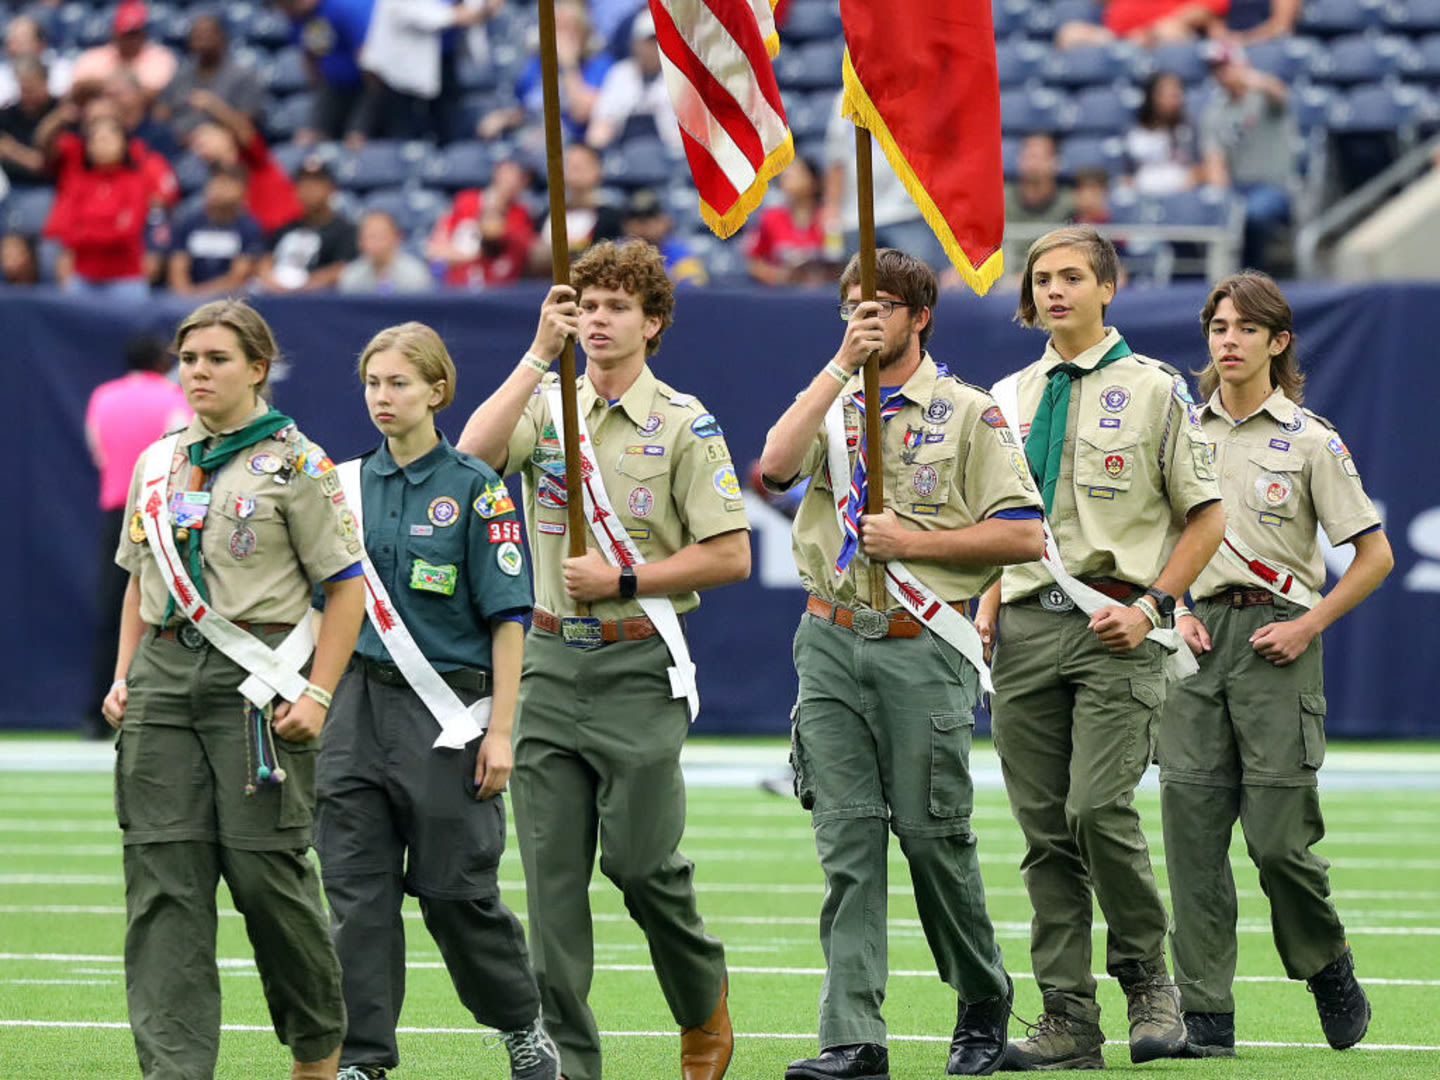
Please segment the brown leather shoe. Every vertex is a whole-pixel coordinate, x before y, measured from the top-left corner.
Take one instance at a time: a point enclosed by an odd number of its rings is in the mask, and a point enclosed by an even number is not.
[[[338,1046],[332,1054],[321,1060],[309,1062],[301,1062],[297,1060],[292,1063],[291,1080],[336,1080],[341,1050]]]
[[[681,1080],[720,1080],[726,1073],[733,1054],[734,1037],[727,1005],[728,980],[723,984],[719,1001],[711,1017],[700,1026],[683,1029],[681,1035]]]

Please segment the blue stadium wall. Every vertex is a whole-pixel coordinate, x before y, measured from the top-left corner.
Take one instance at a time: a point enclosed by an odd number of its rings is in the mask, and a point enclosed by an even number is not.
[[[1330,732],[1356,736],[1440,735],[1440,456],[1436,446],[1440,418],[1440,287],[1292,287],[1302,356],[1309,372],[1308,405],[1338,424],[1385,519],[1398,564],[1372,600],[1325,635]],[[96,384],[119,373],[119,345],[134,330],[168,335],[189,304],[169,296],[141,306],[73,301],[50,293],[0,293],[0,347],[6,392],[0,451],[10,495],[0,538],[6,614],[0,636],[0,728],[71,727],[77,723],[88,679],[96,548],[95,475],[81,431],[87,395]],[[419,299],[276,298],[259,301],[291,363],[277,387],[277,402],[339,461],[375,443],[352,365],[371,333],[396,321],[423,319],[443,333],[460,367],[458,402],[441,419],[453,439],[472,406],[490,392],[531,340],[541,290],[528,288],[489,295]],[[768,425],[833,352],[842,333],[831,292],[696,291],[683,293],[655,367],[660,376],[700,397],[722,422],[741,473],[759,454]],[[795,689],[789,644],[805,598],[796,584],[784,518],[751,499],[755,560],[751,581],[710,593],[689,625],[701,675],[703,709],[697,732],[751,733],[784,731]],[[931,350],[967,380],[984,385],[1034,358],[1043,339],[1012,324],[1013,296],[943,298]],[[1196,286],[1122,293],[1111,314],[1137,350],[1194,370],[1205,358],[1196,317],[1205,293]],[[1326,555],[1333,577],[1342,568],[1348,548]]]

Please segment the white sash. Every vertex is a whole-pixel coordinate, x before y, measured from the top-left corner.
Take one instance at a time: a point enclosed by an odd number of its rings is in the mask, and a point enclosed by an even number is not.
[[[1043,518],[1044,546],[1041,562],[1057,584],[1082,612],[1090,616],[1103,607],[1116,605],[1116,601],[1071,575],[1061,562],[1058,545],[1047,519]],[[1168,681],[1178,682],[1198,672],[1198,662],[1175,629],[1152,628],[1145,636],[1161,645],[1167,652],[1163,668]],[[1019,415],[1018,390],[1018,373],[1006,377],[992,387],[991,392],[1017,445],[1023,448],[1024,444],[1015,420]]]
[[[576,410],[579,433],[583,496],[585,513],[602,554],[613,567],[621,565],[619,551],[623,550],[630,565],[642,565],[645,561],[625,528],[614,525],[617,519],[591,451],[591,443],[584,418]],[[692,724],[698,716],[699,704],[696,670],[677,615],[669,597],[647,597],[636,598],[666,644],[673,663],[668,670],[672,698],[686,698]],[[547,389],[547,403],[562,455],[564,451],[561,395],[558,383],[554,383]],[[688,396],[677,395],[672,401],[689,400]]]
[[[977,671],[982,689],[993,694],[990,671],[984,660],[984,645],[972,622],[941,599],[899,560],[890,560],[885,563],[885,585],[889,593],[914,617],[962,656]],[[837,520],[843,538],[845,510],[849,495],[850,466],[843,421],[843,396],[834,401],[825,416],[828,466]]]
[[[214,647],[251,674],[239,687],[240,692],[258,708],[266,707],[277,694],[294,703],[309,684],[299,670],[313,652],[313,634],[308,617],[302,618],[277,649],[273,649],[216,612],[201,597],[176,546],[170,526],[168,503],[168,478],[179,437],[177,433],[154,443],[146,453],[139,507],[151,553],[177,607]]]
[[[1239,538],[1228,526],[1219,549],[1219,554],[1256,584],[1268,590],[1277,597],[1289,600],[1308,609],[1319,603],[1321,595],[1300,581],[1293,571],[1282,564],[1263,559]],[[1272,580],[1257,569],[1257,565],[1273,576]]]
[[[361,541],[360,557],[366,589],[366,611],[371,624],[405,680],[438,722],[441,730],[431,748],[461,749],[469,742],[481,736],[487,727],[493,699],[486,695],[467,707],[426,658],[401,618],[364,545],[364,522],[362,502],[361,462],[357,459],[339,464],[337,471],[348,507],[355,516],[357,533]]]

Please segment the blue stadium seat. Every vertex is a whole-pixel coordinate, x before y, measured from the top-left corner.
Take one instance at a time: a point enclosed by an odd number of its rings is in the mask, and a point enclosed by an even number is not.
[[[323,143],[316,145],[304,145],[291,142],[272,147],[271,152],[277,162],[290,176],[294,176],[300,164],[307,158],[313,155],[321,158],[333,167],[340,151],[335,143]]]
[[[1007,181],[1015,178],[1018,174],[1018,161],[1021,139],[1013,137],[1001,137],[1001,153],[1003,173]]]
[[[815,138],[823,138],[829,124],[834,107],[835,94],[827,92],[818,94],[804,95],[791,94],[785,102],[786,117],[792,134],[797,141]]]
[[[1081,22],[1099,24],[1102,19],[1102,4],[1097,0],[1055,0],[1050,5],[1054,27],[1056,30],[1070,22]]]
[[[814,40],[834,40],[840,35],[841,27],[838,6],[831,0],[807,0],[792,3],[783,25],[780,29],[782,39],[786,42],[799,43]]]
[[[1074,110],[1052,89],[1045,87],[1001,92],[1001,125],[1003,134],[1019,136],[1037,132],[1063,133],[1070,129]]]
[[[1133,73],[1137,81],[1142,81],[1157,72],[1169,72],[1178,76],[1184,84],[1193,85],[1203,82],[1208,76],[1209,70],[1204,48],[1197,42],[1178,42],[1160,45],[1150,50],[1139,52]]]
[[[452,192],[463,188],[482,187],[489,183],[495,158],[490,147],[482,143],[471,141],[458,141],[450,144],[440,153],[431,157],[421,169],[421,175],[427,185],[439,187]]]
[[[187,11],[176,9],[164,9],[152,4],[147,29],[147,36],[181,52],[185,50],[193,15]]]
[[[1126,225],[1148,223],[1142,212],[1142,203],[1136,192],[1131,187],[1117,187],[1112,189],[1108,200],[1112,225]]]
[[[1246,47],[1246,57],[1253,66],[1275,76],[1288,83],[1295,81],[1298,76],[1308,73],[1316,55],[1320,50],[1313,39],[1297,37],[1286,37],[1267,40]]]
[[[774,64],[777,81],[784,89],[817,90],[828,88],[838,88],[841,82],[841,70],[843,41],[813,41],[792,49],[782,49]]]
[[[1381,25],[1385,0],[1307,0],[1301,7],[1297,28],[1303,33],[1328,37],[1360,32]]]
[[[1382,13],[1384,26],[1393,30],[1411,35],[1440,32],[1440,0],[1398,0],[1387,5]]]
[[[1123,139],[1116,137],[1100,137],[1076,135],[1066,139],[1060,149],[1060,176],[1069,179],[1084,170],[1102,169],[1113,180],[1126,172],[1126,158]]]
[[[53,188],[27,188],[13,190],[7,199],[0,206],[0,213],[3,217],[5,231],[17,233],[29,237],[39,237],[50,211],[54,196]]]
[[[1411,85],[1361,86],[1338,98],[1331,107],[1327,119],[1329,128],[1336,134],[1367,133],[1397,133],[1434,118],[1435,101],[1423,88]]]
[[[291,30],[289,20],[280,12],[269,9],[257,9],[244,29],[243,38],[247,43],[273,51],[283,47],[289,42]]]
[[[186,152],[171,163],[182,194],[189,195],[202,189],[210,175],[210,169],[207,163],[194,155]]]
[[[1413,77],[1431,83],[1440,82],[1440,32],[1423,37],[1418,43],[1416,50],[1417,61]]]
[[[1368,34],[1359,34],[1334,38],[1324,49],[1319,50],[1311,66],[1311,75],[1318,82],[1341,85],[1379,82],[1399,71],[1408,48],[1403,39],[1392,37],[1379,37]]]
[[[992,20],[995,38],[997,43],[1013,37],[1020,37],[1024,35],[1027,19],[1027,14],[1024,3],[1017,4],[1014,0],[992,0]]]
[[[310,87],[309,74],[301,50],[297,47],[288,47],[276,53],[271,63],[262,69],[261,73],[271,93],[282,96],[303,91]]]
[[[1044,63],[1044,74],[1047,82],[1062,87],[1080,87],[1109,84],[1126,77],[1136,50],[1126,45],[1113,44],[1077,47],[1065,50],[1052,50]]]
[[[1230,224],[1235,207],[1235,195],[1227,189],[1206,186],[1171,195],[1141,201],[1150,205],[1141,214],[1158,224],[1175,225],[1225,226]]]
[[[1292,111],[1301,132],[1307,135],[1313,131],[1326,129],[1329,122],[1330,112],[1340,94],[1332,87],[1314,85],[1296,85],[1292,90],[1290,99]]]
[[[602,166],[605,183],[628,189],[645,187],[658,188],[666,187],[683,167],[672,160],[665,145],[658,138],[653,140],[639,139],[631,140],[607,153]]]
[[[439,218],[449,208],[450,200],[444,193],[432,189],[386,188],[370,192],[364,199],[364,210],[381,210],[391,215],[406,235],[423,241]]]
[[[1021,38],[998,41],[996,49],[997,66],[1000,86],[1008,89],[1030,84],[1039,77],[1049,53],[1045,45]]]
[[[278,100],[270,100],[266,105],[261,120],[271,142],[288,142],[295,132],[310,122],[314,105],[314,93],[304,92]]]
[[[1073,120],[1069,130],[1082,134],[1101,135],[1119,135],[1133,128],[1140,103],[1140,93],[1133,88],[1090,87],[1081,91],[1075,98]]]
[[[372,140],[358,150],[342,154],[335,163],[336,180],[340,186],[362,192],[379,188],[400,186],[421,174],[426,147],[419,143],[404,143],[392,140]]]
[[[492,91],[500,85],[502,73],[493,65],[487,62],[477,62],[467,56],[458,63],[456,75],[461,90],[465,92],[485,92]]]

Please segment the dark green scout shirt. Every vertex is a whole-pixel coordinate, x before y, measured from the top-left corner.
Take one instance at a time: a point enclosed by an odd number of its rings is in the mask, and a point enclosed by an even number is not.
[[[453,448],[442,435],[438,445],[421,458],[403,467],[396,464],[385,443],[363,459],[361,474],[365,547],[403,622],[428,660],[441,672],[466,667],[492,669],[490,619],[527,614],[532,606],[531,576],[523,549],[521,525],[502,481],[488,465]],[[368,618],[360,633],[355,654],[377,661],[392,662]]]

